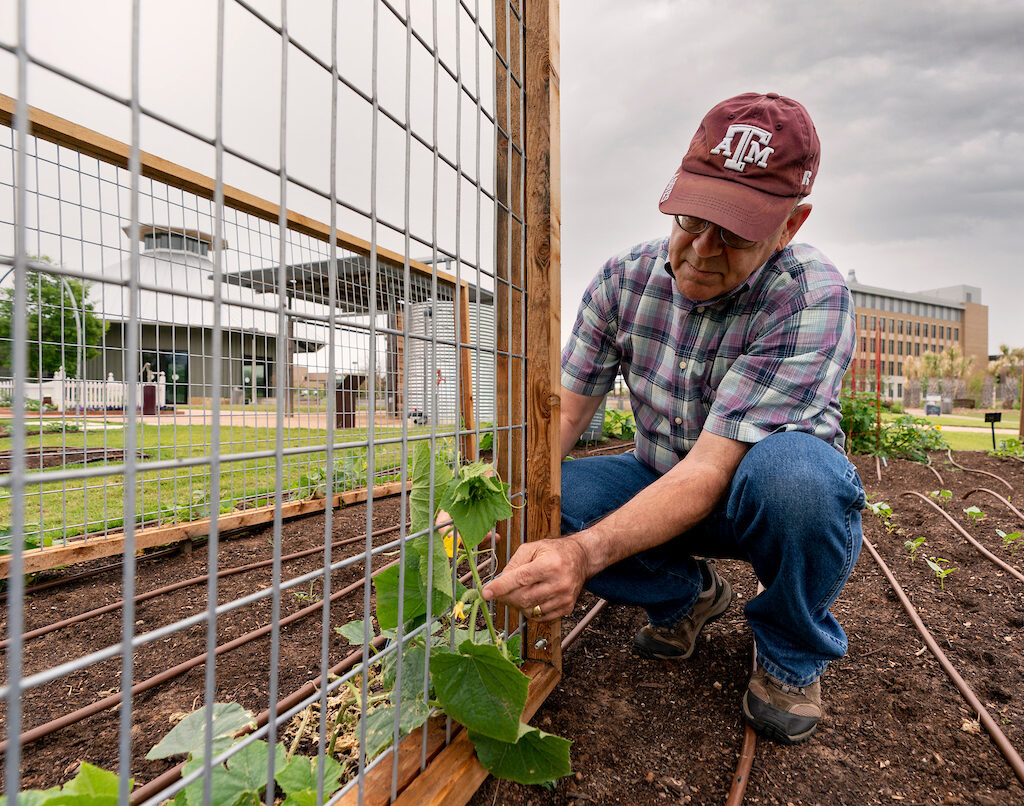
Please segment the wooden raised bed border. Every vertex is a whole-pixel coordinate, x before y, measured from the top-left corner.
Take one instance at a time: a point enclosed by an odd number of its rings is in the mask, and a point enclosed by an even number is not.
[[[23,553],[23,573],[33,573],[110,556],[123,554],[126,539],[122,533],[109,537],[97,538]],[[136,551],[185,541],[210,534],[210,518],[190,522],[142,529],[135,531],[134,544]],[[275,505],[224,514],[219,517],[218,522],[220,533],[273,522]],[[327,498],[286,502],[282,506],[282,518],[288,519],[323,511],[327,505]],[[367,488],[334,494],[331,506],[336,507],[368,500]],[[396,494],[401,491],[401,481],[375,486],[372,495],[377,498]],[[0,580],[8,577],[11,557],[0,557]]]

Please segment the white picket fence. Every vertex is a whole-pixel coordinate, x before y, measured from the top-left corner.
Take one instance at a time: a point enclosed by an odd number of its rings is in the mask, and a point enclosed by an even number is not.
[[[81,380],[65,377],[63,370],[58,370],[51,379],[37,382],[29,381],[24,384],[25,399],[47,402],[58,411],[124,409],[129,397],[129,386],[127,382],[115,380],[112,373],[104,380]],[[136,407],[142,409],[146,386],[155,387],[155,404],[158,409],[166,405],[166,381],[164,373],[160,371],[152,382],[136,382]],[[14,395],[15,379],[0,379],[0,396],[12,400]]]

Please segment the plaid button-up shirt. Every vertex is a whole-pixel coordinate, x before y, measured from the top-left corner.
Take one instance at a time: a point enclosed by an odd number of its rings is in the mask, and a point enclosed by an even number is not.
[[[807,431],[843,451],[839,396],[843,377],[856,346],[852,299],[840,273],[818,250],[806,245],[791,245],[775,254],[739,287],[710,301],[697,302],[684,297],[667,271],[668,238],[639,244],[607,262],[584,293],[573,333],[562,352],[562,384],[571,391],[587,396],[602,396],[610,390],[620,370],[628,387],[637,427],[635,455],[658,473],[668,472],[693,447],[702,430],[752,444],[779,430]]]

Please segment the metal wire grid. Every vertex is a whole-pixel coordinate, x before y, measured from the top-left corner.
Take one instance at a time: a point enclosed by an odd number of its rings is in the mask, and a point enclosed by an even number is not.
[[[330,64],[289,34],[287,2],[276,20],[242,0],[217,3],[215,134],[212,138],[140,104],[140,2],[132,2],[131,95],[125,98],[28,53],[27,2],[20,0],[15,43],[0,42],[18,63],[10,139],[4,143],[0,232],[11,241],[11,457],[0,487],[8,493],[11,541],[7,662],[5,784],[11,794],[21,786],[23,695],[120,656],[122,692],[132,687],[135,652],[160,639],[205,624],[207,653],[217,650],[218,620],[259,600],[271,601],[269,719],[250,738],[274,740],[279,727],[316,700],[326,716],[328,695],[352,679],[361,679],[365,712],[367,667],[393,652],[400,659],[408,640],[429,629],[435,616],[372,659],[366,641],[361,664],[292,707],[277,714],[281,594],[315,579],[323,580],[320,679],[329,679],[331,571],[362,563],[368,579],[374,558],[412,538],[403,527],[397,540],[372,546],[374,497],[366,501],[367,541],[362,554],[335,560],[331,555],[332,509],[326,508],[323,568],[286,581],[282,577],[283,506],[295,474],[325,461],[325,494],[338,489],[337,452],[362,451],[364,486],[395,473],[407,483],[410,440],[482,436],[481,418],[460,423],[458,350],[472,351],[474,398],[491,401],[497,464],[520,500],[525,472],[524,432],[525,366],[522,331],[510,323],[524,320],[523,256],[522,113],[518,115],[518,137],[501,130],[485,96],[484,57],[506,73],[506,121],[515,105],[522,111],[522,20],[514,6],[504,6],[504,49],[493,32],[489,8],[459,2],[454,11],[454,67],[440,54],[438,2],[429,9],[429,36],[407,2],[403,13],[385,0],[372,4],[372,84],[369,94],[338,71],[338,36],[332,36]],[[183,502],[189,512],[274,501],[272,585],[217,606],[218,530],[216,517],[209,527],[207,609],[195,616],[135,634],[135,529]],[[288,115],[280,115],[279,163],[276,167],[224,143],[224,58],[227,8],[243,10],[280,38],[281,109],[288,109],[288,71],[296,59],[310,61],[331,76],[329,189],[319,188],[288,172]],[[120,509],[124,537],[122,641],[25,677],[23,543],[32,534],[67,541],[77,533],[110,530]],[[78,409],[60,421],[81,423],[83,455],[95,445],[102,465],[34,471],[44,440],[28,451],[28,426],[49,419],[24,407],[31,384],[27,363],[32,331],[26,312],[29,285],[56,278],[90,284],[87,293],[36,306],[36,354],[55,346],[64,362],[74,352]],[[129,109],[132,125],[127,169],[30,134],[26,79],[31,69],[49,71]],[[291,365],[290,345],[300,338],[322,346],[328,379],[345,372],[338,355],[353,355],[367,377],[363,439],[339,427],[334,394],[316,406],[295,404],[302,388],[279,369]],[[158,121],[215,150],[212,200],[142,175],[142,121]],[[370,203],[367,209],[348,199],[338,169],[339,87],[353,92],[372,108]],[[278,176],[277,224],[225,204],[225,156]],[[175,410],[170,423],[138,413],[147,402],[146,364],[168,364],[162,383],[177,399],[180,352],[187,367],[203,362],[199,408]],[[399,126],[405,136],[404,207],[401,223],[378,216],[379,142],[381,121]],[[381,106],[378,88],[380,17],[396,20],[405,34],[405,108],[402,116]],[[105,427],[92,439],[83,388],[97,369],[101,381],[121,389],[121,440]],[[433,132],[427,138],[412,124],[413,45],[429,56],[433,67]],[[431,234],[414,231],[410,167],[414,143],[431,152]],[[327,202],[330,223],[327,242],[292,228],[286,211],[289,197],[303,190]],[[471,285],[471,342],[460,341],[465,310],[447,284],[412,273],[409,258],[414,246],[430,248],[430,262],[454,270],[456,288]],[[118,757],[122,802],[128,801],[132,766],[132,698],[121,703]],[[77,339],[72,351],[64,336],[67,314],[85,317],[84,300],[92,304],[106,336],[116,326],[119,339]],[[355,213],[369,222],[369,255],[337,248],[338,212]],[[439,146],[438,105],[442,81],[454,82],[457,116],[454,154]],[[460,188],[455,194],[454,242],[441,237],[439,181],[443,165],[455,172]],[[258,366],[266,392],[277,402],[255,435],[235,432],[233,413],[259,414]],[[204,768],[147,798],[158,803],[201,775],[209,803],[212,747],[209,729]],[[399,235],[406,258],[399,269],[381,261],[377,245],[388,232]],[[506,174],[490,180],[492,152],[481,144],[492,136],[508,154]],[[465,167],[462,138],[464,105],[475,122],[473,165]],[[357,774],[335,800],[354,787],[362,802],[365,772],[374,766],[360,750]],[[471,254],[465,254],[463,187],[473,196]],[[216,664],[207,663],[203,700],[217,700]],[[472,40],[473,92],[464,81],[465,37]],[[68,523],[67,502],[81,490],[84,514]],[[504,226],[507,254],[495,255],[490,233]],[[246,377],[252,386],[237,404],[231,379]],[[407,411],[419,390],[423,422],[410,423]],[[454,394],[449,401],[437,389],[449,366]],[[43,336],[42,321],[57,318],[60,336]],[[60,467],[70,462],[66,431],[59,442]],[[320,719],[318,751],[321,761],[326,747],[326,719]],[[391,798],[397,796],[397,757],[393,759]],[[331,31],[344,20],[331,2]],[[61,512],[60,526],[48,527],[46,516]],[[371,613],[370,588],[364,586],[364,612]],[[206,485],[199,500],[191,495],[198,482]],[[396,342],[406,360],[393,362]],[[426,730],[419,764],[426,764]],[[266,780],[273,787],[273,753]],[[87,500],[98,489],[102,503]]]

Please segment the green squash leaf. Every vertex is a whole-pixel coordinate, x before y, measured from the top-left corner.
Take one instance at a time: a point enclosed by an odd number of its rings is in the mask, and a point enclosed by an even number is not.
[[[427,529],[433,521],[446,490],[452,478],[452,471],[438,455],[434,459],[434,474],[431,478],[431,456],[429,439],[416,442],[414,447],[411,488],[409,502],[412,533],[420,532]],[[432,479],[434,487],[434,509],[430,509],[430,487]]]
[[[529,683],[528,678],[503,656],[496,646],[489,644],[474,644],[467,640],[459,646],[459,653],[435,652],[431,658],[431,671],[436,697],[442,704],[447,714],[471,730],[502,741],[514,742],[518,735],[519,719],[525,706]]]
[[[376,594],[376,613],[378,624],[382,630],[392,630],[397,628],[399,611],[399,564],[385,569],[372,578]],[[405,557],[406,568],[402,615],[405,623],[426,613],[426,602],[420,588],[419,573],[420,556],[414,551],[407,551]]]
[[[546,733],[520,722],[516,741],[512,743],[504,742],[470,731],[468,737],[475,747],[481,764],[495,777],[529,785],[548,783],[572,774],[569,756],[570,742],[560,737]]]
[[[145,757],[151,761],[176,755],[202,755],[205,750],[205,707],[190,714],[170,731]],[[213,733],[215,754],[222,752],[231,744],[233,735],[247,727],[255,727],[253,714],[235,703],[214,703],[213,708]]]
[[[366,740],[365,744],[367,759],[371,759],[391,745],[393,739],[395,708],[392,704],[377,709],[366,716]],[[422,699],[403,699],[399,724],[400,734],[405,735],[424,723],[429,715],[429,709]]]
[[[354,646],[362,646],[364,639],[364,620],[353,620],[334,630]],[[370,640],[374,637],[372,627],[370,633]]]
[[[284,765],[275,775],[275,780],[282,790],[298,804],[315,804],[319,774],[319,763],[316,757],[311,758],[297,755]],[[332,757],[324,756],[324,794],[327,798],[339,789],[344,767]]]

